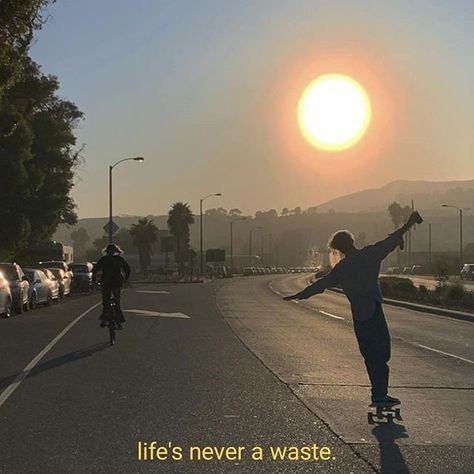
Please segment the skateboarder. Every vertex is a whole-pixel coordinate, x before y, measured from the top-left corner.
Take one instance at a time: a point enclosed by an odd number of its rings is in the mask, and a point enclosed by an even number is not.
[[[383,300],[378,281],[381,263],[384,258],[398,246],[403,249],[403,234],[415,224],[423,222],[418,212],[413,212],[405,224],[386,238],[374,244],[358,250],[354,245],[354,235],[346,230],[337,231],[331,238],[328,244],[329,250],[337,250],[343,254],[344,258],[325,276],[298,293],[284,298],[285,300],[298,299],[306,299],[314,295],[322,293],[327,289],[339,285],[351,303],[351,307],[354,323],[354,329],[360,351],[363,356],[372,387],[372,403],[376,405],[392,405],[399,404],[400,400],[388,395],[389,368],[387,364],[390,358],[390,336],[383,311],[382,304]]]

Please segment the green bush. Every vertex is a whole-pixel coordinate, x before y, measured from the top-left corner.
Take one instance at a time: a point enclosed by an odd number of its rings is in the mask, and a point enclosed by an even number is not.
[[[384,277],[380,279],[380,284],[381,290],[383,295],[390,298],[395,298],[403,296],[415,296],[418,291],[412,280],[406,278],[392,277]]]
[[[392,277],[382,277],[380,280],[380,286],[384,297],[428,304],[462,310],[470,309],[474,309],[474,292],[468,290],[460,283],[450,285],[444,282],[439,282],[433,290],[428,289],[425,285],[415,286],[411,280],[406,278]]]

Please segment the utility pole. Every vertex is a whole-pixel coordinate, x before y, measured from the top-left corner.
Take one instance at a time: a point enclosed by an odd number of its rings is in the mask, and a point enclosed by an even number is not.
[[[431,274],[432,268],[432,226],[430,222],[428,225],[428,239],[429,243],[428,248],[429,246],[429,270]]]

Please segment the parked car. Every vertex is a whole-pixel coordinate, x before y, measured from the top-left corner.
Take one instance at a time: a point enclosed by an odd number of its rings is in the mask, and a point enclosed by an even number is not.
[[[402,271],[402,274],[407,275],[407,274],[411,274],[412,267],[410,266],[405,266]]]
[[[13,306],[16,313],[21,313],[29,310],[29,283],[27,278],[24,274],[19,264],[13,263],[0,263],[0,271],[9,282],[12,298]]]
[[[243,275],[246,276],[251,276],[256,275],[256,269],[253,267],[244,267],[243,270]]]
[[[56,260],[53,260],[49,261],[43,261],[38,264],[42,268],[49,268],[47,269],[59,268],[66,272],[67,273],[71,284],[73,277],[73,272],[69,266],[65,261]]]
[[[67,272],[60,268],[49,268],[50,272],[55,276],[59,284],[59,298],[62,299],[66,296],[69,296],[71,293],[71,280]]]
[[[395,275],[400,274],[400,268],[396,266],[394,267],[389,267],[386,272],[386,274],[388,274]]]
[[[13,307],[12,296],[8,279],[0,272],[0,315],[8,318],[12,316]]]
[[[24,271],[30,283],[29,290],[29,294],[30,308],[33,309],[39,304],[44,304],[48,306],[52,304],[54,299],[58,299],[58,285],[53,283],[41,269],[25,268]]]
[[[88,291],[92,290],[93,286],[92,277],[93,264],[89,262],[83,263],[74,263],[68,266],[73,273],[72,288],[81,291]]]
[[[421,265],[413,265],[411,269],[411,274],[414,275],[421,275],[423,273],[423,269]]]
[[[464,264],[462,269],[461,270],[460,274],[461,280],[474,280],[474,264]]]
[[[62,300],[62,298],[60,290],[60,285],[58,280],[54,274],[48,269],[44,268],[40,269],[42,270],[50,281],[51,287],[52,287],[53,299],[57,300],[58,302]]]

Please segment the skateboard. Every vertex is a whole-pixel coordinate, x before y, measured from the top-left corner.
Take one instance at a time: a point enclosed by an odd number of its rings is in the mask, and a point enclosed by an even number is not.
[[[394,419],[402,421],[401,413],[400,408],[393,404],[391,405],[384,405],[370,404],[368,414],[368,424],[374,424],[378,421],[386,420],[387,423],[391,423]]]

